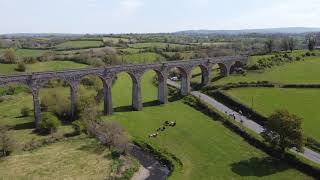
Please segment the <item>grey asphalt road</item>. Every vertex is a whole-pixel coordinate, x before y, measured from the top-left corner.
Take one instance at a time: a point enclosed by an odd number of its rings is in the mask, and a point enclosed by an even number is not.
[[[228,115],[234,115],[235,117],[235,121],[240,122],[242,121],[242,124],[246,127],[254,131],[254,132],[259,133],[263,132],[264,128],[263,127],[252,120],[248,118],[229,108],[223,104],[217,101],[213,98],[198,91],[191,91],[191,93],[190,94],[208,104],[212,106],[223,113],[227,114]],[[291,151],[296,153],[305,158],[316,163],[320,164],[320,154],[308,148],[304,148],[304,152],[302,153],[295,150],[295,148],[292,148]],[[167,80],[167,84],[176,88],[180,88],[180,84],[176,82],[169,80]]]

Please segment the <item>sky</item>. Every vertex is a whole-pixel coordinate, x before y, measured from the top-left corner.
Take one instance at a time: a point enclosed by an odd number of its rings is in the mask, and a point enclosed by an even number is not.
[[[246,29],[288,27],[320,27],[320,0],[0,0],[0,16],[2,22],[0,26],[0,34],[11,33],[121,33],[144,33],[173,32],[183,30],[191,30],[206,29],[215,30]]]

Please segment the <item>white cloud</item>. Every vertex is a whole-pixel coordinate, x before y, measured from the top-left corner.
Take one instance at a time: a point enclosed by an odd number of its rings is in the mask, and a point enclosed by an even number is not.
[[[247,13],[241,15],[235,19],[231,19],[232,23],[229,24],[231,28],[245,26],[244,28],[252,28],[275,27],[284,27],[303,26],[316,27],[320,25],[319,22],[318,17],[320,17],[320,1],[316,0],[311,0],[308,2],[297,0],[284,0],[282,1],[272,1],[264,7],[262,8],[257,8],[247,12]]]
[[[133,12],[137,10],[141,7],[143,6],[143,4],[141,0],[124,0],[120,1],[121,8],[127,11]]]

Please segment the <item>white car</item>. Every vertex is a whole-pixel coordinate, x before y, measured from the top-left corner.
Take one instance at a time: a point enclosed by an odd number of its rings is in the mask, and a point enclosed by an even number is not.
[[[171,77],[170,80],[174,81],[178,81],[179,80],[178,77]]]

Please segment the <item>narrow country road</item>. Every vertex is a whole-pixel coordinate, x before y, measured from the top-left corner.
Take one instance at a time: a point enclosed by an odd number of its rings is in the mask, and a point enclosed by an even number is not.
[[[223,104],[217,101],[213,98],[200,92],[196,91],[191,91],[190,94],[204,102],[212,106],[223,113],[227,114],[228,115],[232,114],[235,116],[235,120],[239,123],[242,119],[242,124],[246,127],[252,130],[257,133],[261,133],[264,129],[263,127],[252,120],[247,118],[248,117],[243,116],[237,112],[229,108]],[[320,154],[308,148],[304,148],[304,153],[299,152],[293,149],[290,150],[292,151],[307,159],[316,163],[320,164]],[[180,88],[180,84],[176,82],[169,80],[167,80],[167,84],[176,88]]]

